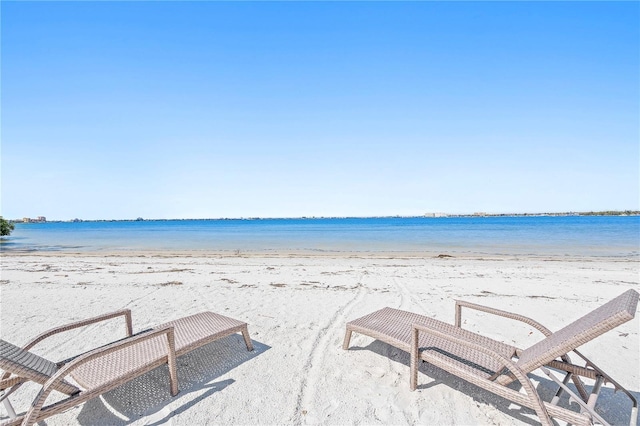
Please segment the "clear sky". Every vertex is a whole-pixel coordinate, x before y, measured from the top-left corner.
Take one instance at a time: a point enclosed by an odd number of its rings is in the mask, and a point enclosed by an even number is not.
[[[1,213],[8,218],[45,216],[49,219],[95,219],[419,215],[426,213],[579,211],[640,208],[640,2],[21,2],[1,1]]]

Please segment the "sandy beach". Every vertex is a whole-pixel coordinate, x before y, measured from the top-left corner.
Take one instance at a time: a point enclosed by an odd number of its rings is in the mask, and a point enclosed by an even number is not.
[[[435,368],[423,365],[420,370],[418,391],[409,390],[409,355],[381,342],[354,333],[349,352],[341,349],[346,322],[386,306],[415,312],[453,323],[455,298],[527,315],[555,331],[628,289],[640,287],[638,258],[515,257],[438,257],[438,253],[214,253],[118,252],[107,254],[71,254],[49,253],[3,254],[0,286],[2,338],[18,345],[54,326],[127,307],[133,311],[134,331],[201,311],[213,311],[247,322],[256,350],[247,352],[240,335],[229,336],[178,359],[179,395],[170,397],[164,366],[96,399],[45,420],[48,425],[173,424],[177,425],[212,424],[483,424],[506,425],[537,424],[537,415]],[[583,346],[581,351],[638,397],[640,390],[639,317]],[[45,341],[35,352],[56,361],[124,336],[121,322],[108,322]],[[541,339],[541,334],[526,325],[471,312],[465,314],[463,327],[523,348]],[[612,424],[629,424],[630,402],[607,384],[601,395],[600,413]],[[24,411],[38,391],[38,386],[25,385],[10,398],[17,411]],[[538,386],[555,391],[548,377],[535,373]],[[2,407],[0,414],[3,420],[7,415]]]

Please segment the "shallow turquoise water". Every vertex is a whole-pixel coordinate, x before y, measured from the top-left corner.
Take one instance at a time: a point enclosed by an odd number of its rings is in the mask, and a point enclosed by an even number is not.
[[[539,254],[605,256],[634,256],[640,254],[640,216],[623,217],[569,216],[563,217],[538,216],[530,217],[398,218],[267,219],[245,220],[190,220],[110,222],[61,222],[18,224],[10,237],[3,239],[2,251],[35,251],[44,250],[77,251],[141,250],[283,250],[351,251],[373,252],[390,251],[507,254]]]

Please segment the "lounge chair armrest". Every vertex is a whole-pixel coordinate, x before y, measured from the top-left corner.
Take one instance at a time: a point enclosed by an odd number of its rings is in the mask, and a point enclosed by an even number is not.
[[[414,323],[412,326],[412,350],[418,352],[419,332],[424,332],[469,348],[485,354],[502,362],[509,370],[514,369],[518,371],[521,371],[519,367],[511,360],[500,354],[486,347],[481,346],[471,341],[455,335],[445,333],[437,329],[424,324]]]
[[[456,300],[455,326],[461,327],[462,307],[473,309],[484,312],[503,317],[519,321],[527,324],[535,328],[545,335],[545,338],[553,333],[550,330],[538,322],[532,319],[522,315],[509,312],[481,305],[459,300]]]
[[[175,396],[178,392],[177,383],[177,370],[175,346],[175,332],[173,326],[167,326],[160,328],[155,328],[86,353],[78,357],[66,364],[55,373],[42,387],[25,417],[23,424],[32,424],[38,421],[38,415],[50,393],[59,383],[75,369],[83,364],[111,353],[156,337],[162,335],[166,335],[167,339],[167,362],[169,366],[171,389],[171,394]],[[112,387],[114,383],[106,383],[97,388],[88,391],[97,395]]]
[[[95,323],[119,317],[120,316],[124,316],[127,336],[131,336],[133,334],[132,327],[132,321],[131,310],[127,309],[120,310],[90,318],[74,322],[61,326],[56,327],[44,332],[32,339],[23,346],[22,349],[27,351],[33,348],[36,344],[53,335],[70,330],[78,328]],[[10,373],[4,373],[0,378],[1,379],[6,379],[10,377]]]
[[[89,325],[95,323],[115,318],[120,316],[124,316],[127,336],[131,336],[133,334],[132,327],[132,323],[131,310],[127,309],[123,309],[117,311],[82,320],[53,328],[37,336],[27,343],[22,349],[29,350],[43,340],[53,335],[70,330]]]
[[[435,328],[415,322],[412,326],[411,363],[411,389],[415,390],[417,386],[417,364],[419,356],[419,333],[424,332],[435,336],[469,348],[482,353],[499,361],[514,375],[521,384],[529,396],[536,401],[538,415],[543,424],[552,424],[549,416],[538,394],[524,372],[511,360],[500,354],[490,349],[477,344],[461,337],[445,333]]]

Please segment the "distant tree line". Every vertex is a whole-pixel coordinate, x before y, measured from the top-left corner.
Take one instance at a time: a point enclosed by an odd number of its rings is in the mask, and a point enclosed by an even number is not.
[[[635,211],[631,210],[627,210],[623,211],[614,211],[586,212],[578,213],[582,216],[610,216],[631,215],[640,215],[640,211],[636,210]]]

